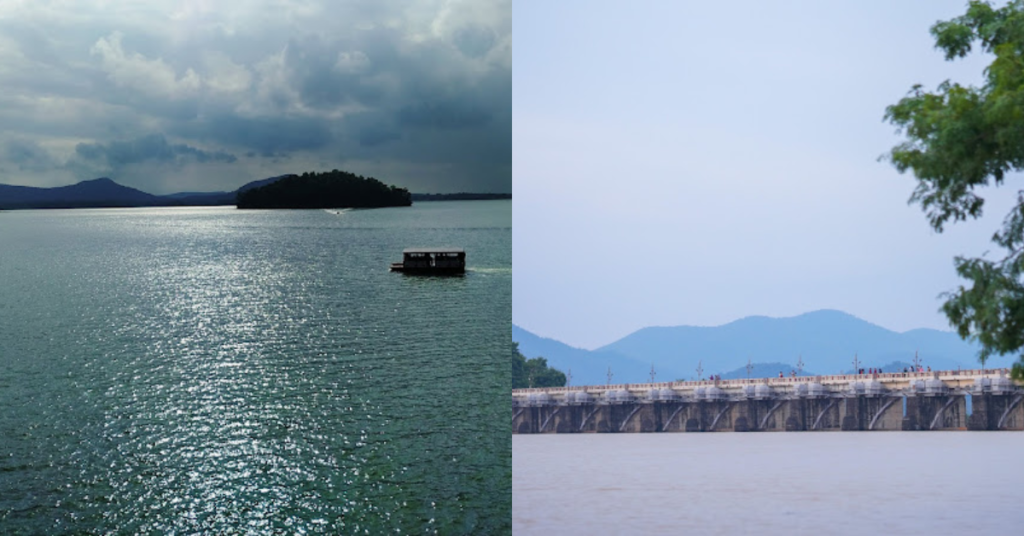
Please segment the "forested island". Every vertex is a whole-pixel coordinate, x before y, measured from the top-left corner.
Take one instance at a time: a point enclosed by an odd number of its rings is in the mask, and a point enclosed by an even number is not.
[[[322,173],[308,172],[298,175],[287,176],[271,183],[237,193],[237,207],[241,209],[261,208],[266,209],[356,208],[373,208],[397,206],[410,206],[412,202],[411,195],[407,189],[387,185],[374,178],[337,170]]]

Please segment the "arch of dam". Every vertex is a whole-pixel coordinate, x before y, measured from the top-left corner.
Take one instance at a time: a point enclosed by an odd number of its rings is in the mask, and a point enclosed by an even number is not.
[[[518,434],[543,433],[767,431],[970,430],[1024,430],[1024,390],[1009,379],[1009,369],[991,369],[906,373],[893,373],[653,383],[518,389],[512,391],[512,430]],[[972,411],[968,417],[968,397]]]

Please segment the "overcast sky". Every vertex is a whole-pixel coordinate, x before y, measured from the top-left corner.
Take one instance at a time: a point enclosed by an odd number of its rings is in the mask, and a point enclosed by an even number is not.
[[[153,193],[234,189],[245,182],[291,172],[341,169],[366,175],[419,192],[511,192],[511,2],[507,0],[357,0],[155,1],[141,2],[0,0],[0,183],[55,187],[101,176]]]
[[[515,74],[513,82],[514,246],[514,322],[530,331],[581,347],[596,348],[647,325],[718,325],[750,315],[784,317],[824,308],[839,309],[898,332],[919,327],[949,329],[938,295],[959,285],[951,260],[958,254],[999,253],[989,240],[1017,195],[1019,178],[982,194],[988,198],[985,221],[949,226],[943,234],[932,232],[919,206],[906,204],[916,181],[877,159],[902,139],[882,120],[885,110],[918,83],[932,89],[946,78],[977,86],[988,59],[979,55],[947,63],[928,32],[932,24],[964,13],[966,1],[764,2],[612,2],[574,1],[517,3],[515,10]]]

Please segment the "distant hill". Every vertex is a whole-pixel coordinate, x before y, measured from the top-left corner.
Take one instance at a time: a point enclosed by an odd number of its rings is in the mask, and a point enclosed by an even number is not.
[[[735,379],[777,377],[780,371],[785,377],[789,377],[796,369],[793,365],[784,363],[752,363],[749,377],[745,366],[728,372],[717,372],[714,374],[720,374],[722,379]],[[802,370],[797,373],[798,376],[805,376],[814,375],[813,371]],[[684,379],[690,379],[689,377]]]
[[[169,194],[161,197],[169,199],[184,199],[192,197],[199,197],[212,196],[227,195],[231,192],[178,192],[180,193]]]
[[[785,377],[789,377],[791,372],[797,370],[793,364],[785,363],[752,363],[752,368],[749,377],[754,378],[777,377],[780,371]],[[862,368],[879,368],[883,372],[897,372],[911,366],[910,362],[897,361],[884,365],[866,365]],[[746,366],[728,372],[720,373],[722,379],[743,379],[748,377]],[[830,371],[824,372],[805,369],[797,371],[797,376],[813,376],[821,374],[834,374],[840,371]],[[851,367],[841,372],[852,374],[854,371]]]
[[[648,361],[681,363],[687,369],[697,366],[698,360],[721,370],[731,370],[745,365],[747,361],[794,363],[800,355],[809,368],[828,375],[851,368],[855,353],[864,367],[879,366],[895,361],[910,361],[916,352],[933,367],[975,366],[977,347],[962,340],[954,333],[928,329],[918,329],[903,333],[894,332],[840,311],[822,310],[788,318],[748,317],[717,327],[651,327],[642,329],[599,349],[637,358],[643,355]]]
[[[636,371],[644,369],[644,363],[612,352],[595,352],[572,347],[555,340],[540,337],[513,324],[512,329],[512,339],[519,344],[520,352],[528,358],[541,357],[547,358],[549,366],[557,369],[564,373],[572,372],[571,385],[594,385],[607,383],[607,372],[610,366],[613,376],[612,382],[625,382],[628,378],[639,378]],[[651,363],[646,363],[646,373],[649,374]],[[639,380],[629,379],[630,382]]]
[[[273,183],[279,180],[291,177],[295,177],[298,175],[292,174],[286,174],[249,182],[240,187],[232,193],[245,192],[255,188],[262,187]]]
[[[57,208],[155,206],[162,203],[161,198],[132,188],[120,185],[108,178],[99,178],[67,186],[48,188],[40,188],[0,184],[0,208],[8,209],[25,208]]]
[[[852,370],[855,353],[862,367],[885,367],[894,371],[909,364],[917,351],[923,364],[935,368],[975,368],[980,366],[976,358],[978,346],[962,340],[954,333],[929,329],[916,329],[902,333],[894,332],[840,311],[822,310],[788,318],[748,317],[717,327],[676,326],[644,328],[593,351],[572,348],[552,340],[544,346],[526,345],[517,337],[537,336],[513,326],[513,340],[520,342],[523,353],[529,358],[543,356],[557,369],[572,363],[574,379],[579,374],[591,378],[606,370],[606,356],[615,356],[619,359],[614,381],[646,382],[653,363],[658,379],[692,378],[699,362],[705,375],[716,374],[745,377],[745,366],[749,360],[756,365],[766,364],[769,375],[777,375],[780,363],[792,367],[802,357],[805,371],[818,374],[833,374]],[[989,366],[1009,366],[1014,358],[1007,356],[989,361]]]
[[[292,174],[287,174],[267,178],[249,182],[235,190],[230,192],[191,192],[172,194],[163,197],[168,199],[172,199],[183,205],[194,206],[213,206],[236,205],[238,194],[244,192],[271,184],[283,179],[296,176]]]
[[[204,206],[235,205],[237,193],[264,186],[293,175],[281,175],[247,183],[235,191],[225,192],[184,192],[160,196],[146,193],[136,189],[121,185],[108,178],[102,178],[84,181],[68,186],[43,188],[0,184],[0,209],[45,208],[93,208],[116,207],[177,206]]]

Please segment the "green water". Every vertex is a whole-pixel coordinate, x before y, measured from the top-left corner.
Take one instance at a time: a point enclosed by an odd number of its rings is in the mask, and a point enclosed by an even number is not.
[[[0,533],[386,533],[499,534],[511,531],[511,442],[506,425],[511,312],[511,201],[419,203],[409,208],[343,211],[240,211],[232,208],[21,211],[0,214]],[[463,278],[411,277],[386,270],[406,246],[464,246],[469,270]]]

